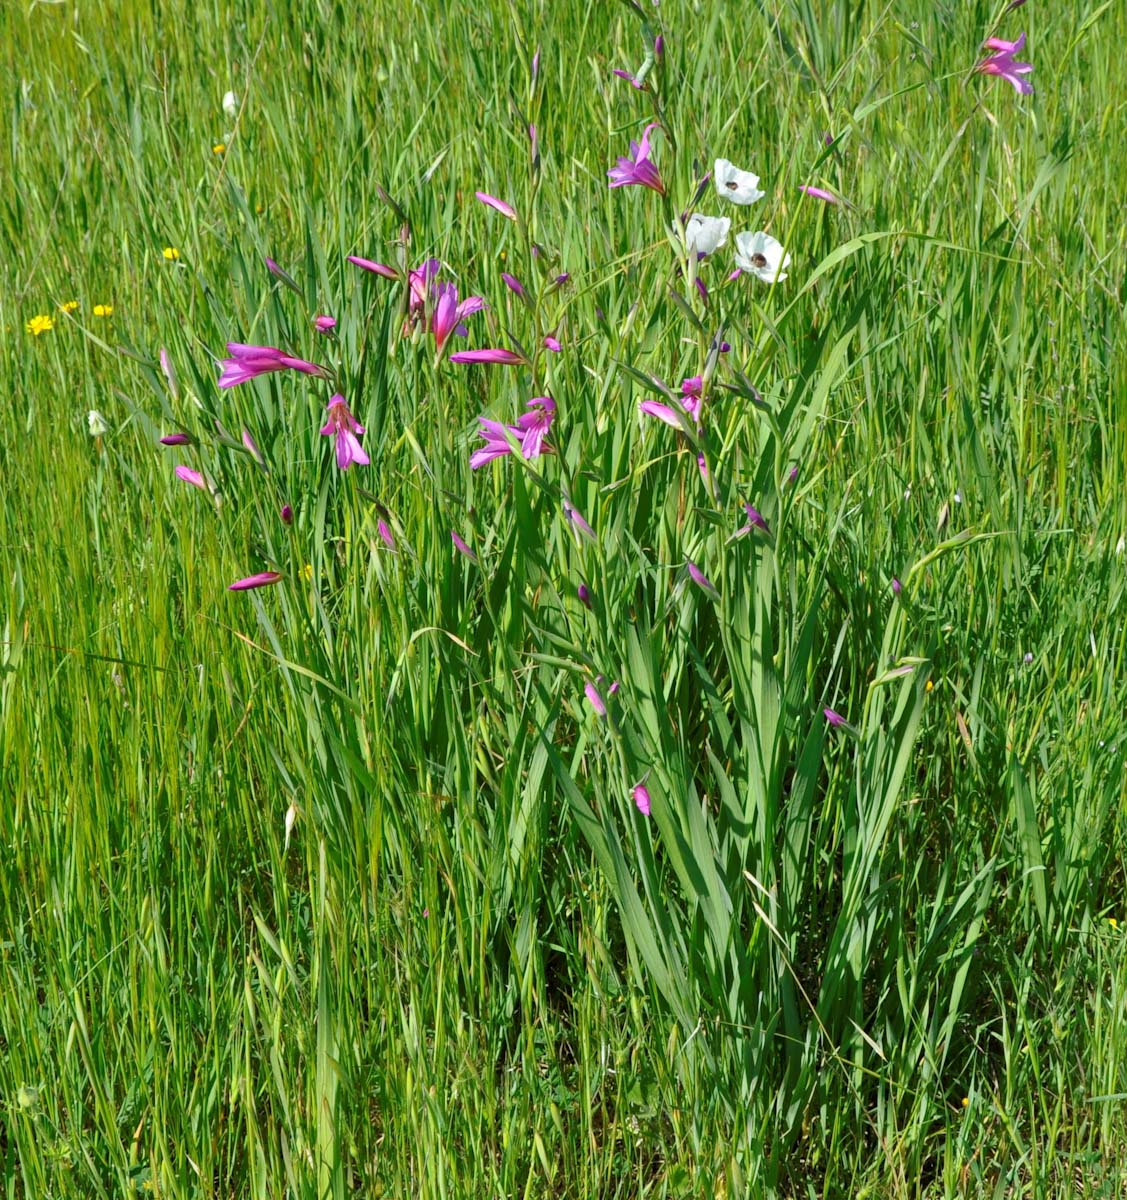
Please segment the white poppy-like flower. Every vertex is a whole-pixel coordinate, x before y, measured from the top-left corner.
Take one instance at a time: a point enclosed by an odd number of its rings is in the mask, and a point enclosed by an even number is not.
[[[729,218],[712,217],[694,212],[688,220],[685,230],[686,250],[691,253],[710,254],[726,244],[731,222]]]
[[[765,193],[758,188],[759,177],[753,173],[740,170],[727,160],[718,158],[714,164],[714,181],[718,195],[734,203],[745,206],[750,205],[763,198]]]
[[[791,261],[791,257],[777,240],[765,232],[741,232],[736,238],[735,262],[739,269],[755,275],[765,283],[780,282],[787,278],[786,269]]]
[[[108,433],[109,427],[105,419],[97,410],[90,409],[87,416],[89,433],[93,437],[100,437]]]
[[[232,121],[236,119],[238,112],[238,99],[234,91],[230,90],[224,94],[222,101],[222,109],[225,115]]]

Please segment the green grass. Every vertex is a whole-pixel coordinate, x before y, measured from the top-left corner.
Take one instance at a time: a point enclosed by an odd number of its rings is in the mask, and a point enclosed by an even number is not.
[[[12,1197],[963,1197],[1115,1196],[1127,1172],[1127,958],[1124,953],[1127,355],[1124,321],[1123,6],[827,3],[542,2],[249,4],[8,5],[0,13],[5,138],[0,144],[0,391],[8,398],[0,463],[0,1179]],[[461,292],[486,298],[463,346],[524,346],[532,367],[436,365],[429,337],[403,338],[404,288],[351,267],[349,253],[407,266],[438,256]],[[702,266],[707,306],[679,270],[667,223],[693,209],[773,232],[794,255],[786,282],[728,281],[732,244]],[[544,393],[559,403],[550,455],[469,470],[479,413],[507,421]],[[286,372],[224,391],[214,385],[227,340],[279,345],[334,368],[336,384]],[[701,439],[638,415],[637,403],[702,372],[708,382]],[[983,38],[1026,29],[1035,95],[971,73]],[[364,425],[370,465],[339,473],[319,428],[335,385]],[[657,113],[654,155],[669,194],[606,186],[606,170]],[[745,210],[692,190],[717,155],[758,172],[767,198]],[[643,12],[666,42],[648,94],[609,74],[643,61]],[[277,587],[238,594],[228,583],[266,568],[284,574]],[[850,202],[833,208],[800,196],[800,184],[825,186]],[[179,462],[204,472],[218,498],[173,477]],[[478,189],[513,203],[519,224],[475,202]],[[599,721],[583,694],[600,675],[610,714]],[[771,527],[734,540],[750,501]],[[595,541],[575,536],[564,503],[592,523]],[[167,450],[157,438],[182,428],[199,444]],[[716,585],[715,599],[687,578],[689,559]],[[310,328],[323,311],[339,319],[335,340]],[[641,780],[653,796],[649,818],[630,799]],[[524,281],[527,305],[504,287],[502,269]]]

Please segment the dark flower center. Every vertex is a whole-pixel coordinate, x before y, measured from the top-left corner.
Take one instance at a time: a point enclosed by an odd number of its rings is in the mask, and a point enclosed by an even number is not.
[[[754,266],[761,269],[768,266],[768,259],[761,253],[757,253],[752,256],[751,260]]]
[[[737,190],[739,186],[737,181],[733,180],[729,180],[725,186],[729,191],[733,191]]]

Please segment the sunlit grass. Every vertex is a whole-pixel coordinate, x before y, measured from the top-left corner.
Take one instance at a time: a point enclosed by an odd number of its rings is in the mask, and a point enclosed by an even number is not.
[[[101,11],[47,3],[0,9],[6,136],[0,144],[0,373],[9,419],[0,446],[0,1172],[10,1196],[1112,1196],[1124,1173],[1124,700],[1127,426],[1120,159],[1123,7],[806,5],[489,3],[457,8],[300,2],[286,10],[126,2]],[[532,366],[462,366],[439,360],[424,329],[406,337],[404,287],[348,264],[350,254],[405,268],[439,257],[460,293],[486,299],[457,348],[521,347]],[[469,469],[481,414],[508,422],[540,395],[556,398],[550,454]],[[218,391],[226,341],[274,345],[333,369],[331,382],[289,372]],[[669,240],[682,210],[732,217],[728,246],[700,264],[705,306]],[[764,228],[792,253],[787,281],[728,280],[736,233]],[[1025,31],[1035,94],[971,73],[984,37]],[[340,472],[321,428],[332,392],[345,395],[371,463]],[[654,118],[653,157],[667,191],[607,187],[607,171]],[[695,188],[718,156],[757,172],[766,198],[744,209]],[[638,414],[639,400],[670,404],[693,375],[707,380],[702,434]],[[659,30],[665,49],[644,93],[609,72],[637,70]],[[230,583],[268,570],[281,581],[241,594]],[[473,198],[480,190],[513,205],[516,222]]]

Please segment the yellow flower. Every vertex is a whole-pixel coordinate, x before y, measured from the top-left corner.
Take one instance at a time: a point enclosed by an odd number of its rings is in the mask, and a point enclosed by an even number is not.
[[[93,308],[94,315],[98,317],[110,317],[113,313],[113,306],[109,304],[96,304]]]
[[[1113,930],[1118,930],[1118,923],[1117,919],[1113,917],[1109,917],[1108,922],[1110,926]]]
[[[969,1107],[969,1097],[962,1097],[961,1105],[964,1109]]]
[[[307,582],[312,580],[313,576],[313,571],[312,564],[308,563],[301,568],[301,575]]]
[[[70,300],[63,303],[59,306],[61,311],[65,313],[72,313],[79,308],[79,302],[76,300]]]
[[[925,688],[925,692],[929,693],[933,690],[934,686],[933,682],[929,679],[926,683]]]
[[[258,215],[262,215],[265,211],[265,205],[261,204],[256,204],[255,210]]]
[[[53,328],[53,319],[48,315],[41,314],[33,316],[27,323],[25,327],[27,332],[37,337],[44,332],[48,331]]]
[[[213,154],[220,155],[224,153],[226,149],[226,144],[221,142],[213,145],[212,150]]]
[[[163,257],[167,260],[172,261],[179,259],[180,253],[178,249],[174,247],[168,246],[162,250]]]

